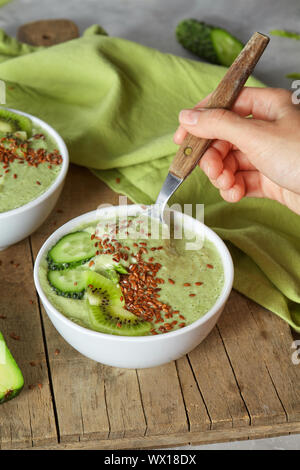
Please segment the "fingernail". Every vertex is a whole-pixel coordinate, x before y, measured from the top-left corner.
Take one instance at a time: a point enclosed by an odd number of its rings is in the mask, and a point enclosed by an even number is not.
[[[190,110],[182,110],[179,115],[179,121],[183,124],[192,125],[196,125],[198,121],[198,115],[199,117],[198,111]]]

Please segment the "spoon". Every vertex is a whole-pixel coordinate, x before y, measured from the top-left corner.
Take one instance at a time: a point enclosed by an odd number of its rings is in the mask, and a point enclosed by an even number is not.
[[[232,64],[219,84],[211,96],[206,108],[216,108],[231,109],[245,83],[253,71],[259,59],[263,53],[269,41],[269,37],[256,31]],[[160,222],[164,222],[163,214],[169,199],[196,166],[212,142],[212,139],[206,139],[187,134],[187,135],[176,154],[169,169],[168,174],[160,192],[154,205],[149,208],[148,213],[149,216],[160,220]]]

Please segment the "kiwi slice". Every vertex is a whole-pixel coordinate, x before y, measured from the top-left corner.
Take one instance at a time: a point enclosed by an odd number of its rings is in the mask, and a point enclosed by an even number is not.
[[[97,331],[104,333],[125,336],[140,336],[148,334],[151,328],[151,323],[141,320],[135,315],[124,308],[124,302],[121,289],[113,282],[100,274],[93,271],[88,271],[86,275],[87,277],[87,301],[90,321],[93,328]]]
[[[26,133],[27,137],[31,137],[32,133],[32,123],[30,119],[25,116],[17,114],[4,108],[0,108],[0,132],[9,133],[13,133],[21,131]]]
[[[112,306],[120,307],[124,307],[125,303],[122,294],[122,292],[118,284],[99,273],[88,269],[85,273],[86,278],[87,292],[88,299],[90,304],[97,305],[104,304],[106,303]]]

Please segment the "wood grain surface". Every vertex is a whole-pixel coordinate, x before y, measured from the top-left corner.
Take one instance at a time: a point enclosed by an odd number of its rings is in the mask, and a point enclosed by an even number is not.
[[[300,432],[300,367],[291,362],[293,336],[287,324],[271,313],[233,291],[217,326],[202,344],[185,357],[163,366],[144,370],[122,370],[101,365],[82,356],[67,344],[53,327],[39,302],[34,287],[32,273],[33,262],[42,243],[59,226],[74,217],[94,209],[101,203],[118,204],[118,195],[114,193],[87,170],[76,166],[71,166],[66,185],[56,208],[40,229],[28,239],[0,253],[0,316],[0,327],[24,374],[25,386],[19,397],[0,406],[0,449],[119,449],[144,448],[215,442]],[[20,336],[19,340],[12,339],[13,334]]]

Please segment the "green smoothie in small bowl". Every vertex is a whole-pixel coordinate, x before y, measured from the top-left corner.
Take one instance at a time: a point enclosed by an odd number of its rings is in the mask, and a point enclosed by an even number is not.
[[[53,184],[61,170],[62,157],[57,149],[57,144],[53,138],[43,129],[32,122],[30,118],[13,112],[0,107],[0,214],[20,207],[39,197]]]
[[[39,278],[42,289],[47,298],[57,310],[72,321],[88,329],[113,335],[130,336],[158,335],[177,330],[191,324],[206,314],[216,302],[222,291],[224,284],[224,272],[221,258],[214,244],[206,238],[200,249],[186,249],[190,239],[189,234],[183,233],[182,238],[165,238],[159,224],[154,228],[158,236],[154,237],[149,221],[143,215],[119,221],[112,219],[103,221],[96,220],[84,226],[80,226],[60,239],[48,252],[40,264]]]

